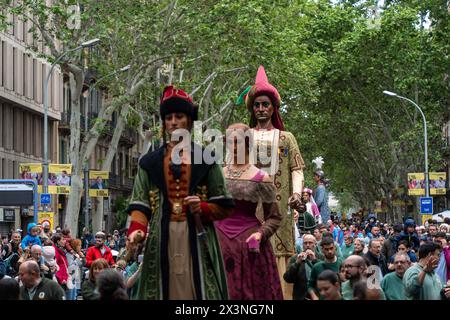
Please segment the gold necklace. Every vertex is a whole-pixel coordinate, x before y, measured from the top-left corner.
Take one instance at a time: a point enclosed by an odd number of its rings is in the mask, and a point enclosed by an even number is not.
[[[246,167],[239,169],[236,170],[231,168],[231,165],[228,165],[227,168],[227,175],[232,178],[237,178],[241,177],[243,173],[247,171],[250,167],[252,165],[248,164]]]

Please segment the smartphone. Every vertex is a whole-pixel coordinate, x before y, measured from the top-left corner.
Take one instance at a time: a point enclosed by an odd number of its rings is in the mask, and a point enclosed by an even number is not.
[[[138,257],[138,263],[142,263],[143,261],[143,259],[144,255],[142,254],[141,253]]]
[[[250,252],[257,253],[259,253],[259,248],[260,244],[253,236],[247,244]]]

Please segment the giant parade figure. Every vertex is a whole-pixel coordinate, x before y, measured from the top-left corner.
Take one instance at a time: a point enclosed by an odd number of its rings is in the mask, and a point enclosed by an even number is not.
[[[138,285],[138,299],[147,300],[169,299],[174,300],[185,300],[228,299],[226,279],[221,252],[213,221],[224,219],[230,215],[235,204],[228,195],[221,167],[217,163],[206,164],[202,158],[199,163],[192,163],[195,159],[194,154],[203,153],[200,146],[188,143],[192,150],[186,149],[176,152],[182,142],[172,141],[182,128],[189,138],[193,123],[197,118],[197,110],[190,96],[182,90],[169,86],[164,89],[160,104],[160,112],[163,123],[164,143],[159,149],[149,152],[140,159],[139,166],[132,193],[128,212],[131,217],[128,233],[130,244],[142,242],[148,232],[142,270]]]
[[[289,203],[293,207],[300,205],[304,179],[303,171],[305,166],[296,140],[293,134],[285,130],[284,125],[279,112],[281,101],[280,95],[275,87],[269,83],[263,66],[260,66],[257,73],[255,84],[249,88],[241,95],[240,100],[244,97],[247,108],[251,112],[250,125],[253,137],[253,163],[271,176],[276,189],[276,198],[279,202],[280,210],[283,217],[279,228],[271,238],[272,245],[276,256],[278,270],[281,280],[286,270],[289,260],[295,253],[295,230],[294,213],[289,210]],[[284,299],[292,299],[292,285],[282,280],[282,286]]]

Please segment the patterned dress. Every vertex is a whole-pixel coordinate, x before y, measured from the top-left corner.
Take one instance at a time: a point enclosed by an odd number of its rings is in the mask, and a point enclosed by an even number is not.
[[[295,137],[289,132],[276,129],[268,130],[262,130],[252,129],[253,139],[253,146],[256,147],[256,152],[253,152],[253,163],[273,177],[274,184],[276,188],[276,199],[279,203],[280,210],[282,217],[281,225],[276,232],[271,238],[272,245],[276,257],[279,274],[281,279],[287,268],[289,260],[295,253],[295,229],[294,214],[288,209],[288,198],[295,192],[301,194],[303,177],[304,162],[299,150]],[[292,295],[292,285],[282,281],[284,299],[291,299]],[[266,149],[268,153],[265,160],[263,157]],[[258,216],[262,215],[259,211]],[[263,154],[261,157],[261,150]]]

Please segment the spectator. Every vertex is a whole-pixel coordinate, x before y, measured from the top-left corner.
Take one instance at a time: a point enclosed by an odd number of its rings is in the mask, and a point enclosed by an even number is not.
[[[390,261],[392,256],[396,253],[395,243],[396,239],[400,234],[402,230],[402,226],[399,224],[397,224],[393,226],[393,234],[391,235],[384,241],[382,249],[382,253],[385,257],[387,261]]]
[[[284,280],[288,283],[293,283],[293,300],[304,300],[307,296],[308,291],[307,284],[310,277],[311,270],[314,265],[318,260],[314,252],[316,244],[316,239],[313,235],[305,234],[303,237],[303,250],[302,252],[291,257],[287,270],[283,276]]]
[[[19,283],[14,279],[9,277],[5,277],[2,279],[0,279],[0,301],[3,300],[19,300],[20,298],[20,288]]]
[[[114,269],[107,269],[100,273],[97,278],[96,282],[99,294],[100,295],[99,300],[113,301],[116,300],[129,300],[126,290],[124,279],[122,274],[118,272]]]
[[[65,247],[64,247],[67,253],[69,253],[73,255],[77,254],[76,253],[72,247],[70,243],[71,239],[72,241],[71,233],[70,229],[66,228],[63,228],[61,232],[63,239],[64,237],[65,243]]]
[[[395,268],[395,272],[388,273],[383,279],[381,283],[381,287],[386,295],[386,300],[406,300],[405,293],[405,287],[403,282],[403,278],[406,271],[411,265],[410,257],[404,252],[400,252],[393,256],[393,261]]]
[[[55,275],[56,275],[57,281],[66,292],[67,290],[67,284],[69,276],[68,273],[68,265],[65,248],[65,240],[62,235],[57,233],[58,234],[53,235],[52,240],[54,244],[55,254],[55,259],[58,266],[58,270]]]
[[[419,249],[419,262],[409,268],[404,274],[403,281],[405,288],[405,295],[407,300],[440,300],[441,296],[440,293],[443,287],[443,285],[434,271],[439,262],[440,246],[433,242],[429,242],[422,245]]]
[[[38,228],[36,223],[29,223],[27,229],[27,234],[23,239],[21,243],[21,247],[24,252],[27,248],[29,251],[29,249],[32,245],[36,244],[41,246],[42,244],[38,235],[40,233],[40,229]]]
[[[108,262],[104,259],[100,258],[92,262],[90,266],[88,277],[89,278],[85,279],[82,285],[82,294],[83,300],[99,300],[100,296],[99,292],[96,288],[96,280],[99,274],[103,271],[109,267]]]
[[[417,262],[417,258],[415,253],[410,250],[408,242],[405,240],[401,240],[398,244],[397,254],[398,253],[404,253],[408,255],[409,257],[411,262],[413,263]],[[392,271],[395,268],[393,258],[392,256],[390,262],[389,260],[388,270]]]
[[[341,246],[341,250],[343,259],[345,259],[352,255],[354,250],[353,237],[349,234],[348,234],[344,236],[344,242]]]
[[[58,283],[50,280],[46,278],[40,278],[40,272],[39,265],[34,261],[30,260],[22,263],[19,269],[19,277],[23,285],[20,290],[20,296],[21,300],[65,300],[65,295],[64,290],[60,287]]]
[[[445,223],[442,223],[439,227],[439,232],[444,232],[442,233],[448,234],[449,232],[449,225]]]
[[[73,250],[70,252],[66,252],[68,278],[67,283],[66,300],[77,300],[77,282],[79,283],[81,281],[80,268],[84,264],[81,257],[77,253],[76,255],[77,250],[81,248],[81,240],[77,239],[71,239],[70,242],[71,242],[70,247]]]
[[[46,272],[48,271],[48,267],[45,265],[45,261],[43,257],[42,256],[42,247],[38,245],[33,245],[31,248],[31,259],[37,262],[40,267],[40,268],[42,275]]]
[[[91,246],[94,244],[94,239],[92,235],[87,227],[83,228],[83,236],[81,237],[82,243],[82,249],[86,250]]]
[[[116,242],[113,237],[113,235],[109,234],[107,236],[107,241],[105,243],[106,246],[112,250],[116,250],[117,251],[118,249],[116,243]]]
[[[315,253],[318,258],[318,259],[323,260],[323,256],[321,248],[322,248],[321,243],[322,240],[318,242],[315,248]],[[342,260],[342,253],[339,244],[335,241],[334,241],[336,256]],[[331,232],[325,231],[322,236],[322,238],[329,237],[333,239],[333,236]]]
[[[320,295],[323,300],[343,300],[340,292],[340,283],[338,275],[334,272],[330,270],[325,270],[317,277],[317,287]]]
[[[348,300],[353,300],[354,284],[363,279],[367,268],[366,262],[363,257],[355,255],[351,255],[343,262],[343,266],[345,273],[345,277],[347,280],[342,285],[342,293],[343,299]]]
[[[105,259],[109,264],[112,268],[115,264],[114,260],[110,249],[104,244],[106,239],[105,234],[102,232],[97,232],[95,236],[95,245],[89,248],[86,254],[86,267],[90,267],[93,261],[98,259],[101,258]]]
[[[6,267],[4,262],[2,258],[0,256],[0,279],[4,279],[2,278],[5,277],[6,273]]]
[[[395,250],[397,250],[398,244],[401,240],[405,240],[408,242],[409,246],[414,252],[418,251],[420,245],[420,241],[417,235],[417,233],[415,233],[415,225],[416,227],[414,220],[410,218],[409,218],[405,220],[405,224],[404,229],[400,234],[395,240]]]
[[[438,266],[435,270],[435,273],[439,276],[439,280],[440,278],[442,284],[446,284],[450,277],[449,273],[450,269],[449,263],[450,263],[449,251],[446,234],[442,232],[437,232],[435,238],[434,237],[434,242],[438,244],[441,248],[442,250]]]
[[[40,234],[40,238],[42,243],[44,243],[47,239],[51,239],[52,233],[51,234],[50,224],[49,222],[46,222],[42,223],[42,228],[43,228]]]
[[[339,272],[339,269],[343,259],[336,257],[336,249],[335,244],[332,237],[324,237],[321,242],[322,250],[324,256],[324,260],[317,263],[313,266],[308,284],[308,291],[314,301],[319,299],[317,289],[317,278],[320,273],[325,270],[331,270],[337,273]]]
[[[353,243],[354,247],[353,255],[364,256],[365,243],[363,239],[359,238],[355,238]]]
[[[73,276],[77,294],[76,294],[78,297],[78,293],[81,292],[82,276],[82,269],[86,262],[85,258],[83,254],[82,253],[79,257],[75,259],[75,263],[72,264],[72,270],[69,270],[70,273],[73,269],[74,271]],[[75,252],[81,252],[81,245],[82,243],[80,239],[72,239],[71,241],[71,245]],[[69,264],[70,266],[70,261]]]
[[[380,240],[377,240],[373,239],[375,240],[370,240],[369,245],[369,249],[367,253],[365,255],[366,260],[367,258],[368,264],[369,266],[374,265],[378,266],[380,269],[383,276],[387,274],[388,270],[386,261],[384,257],[381,253],[381,248],[382,246]]]
[[[44,246],[42,249],[42,255],[44,259],[44,264],[47,266],[48,270],[43,272],[44,277],[45,277],[51,280],[57,281],[56,274],[59,269],[59,268],[56,262],[55,256],[56,254],[54,246],[50,246]]]
[[[428,233],[427,237],[429,241],[433,241],[438,231],[437,226],[433,224],[429,225],[428,229]]]

